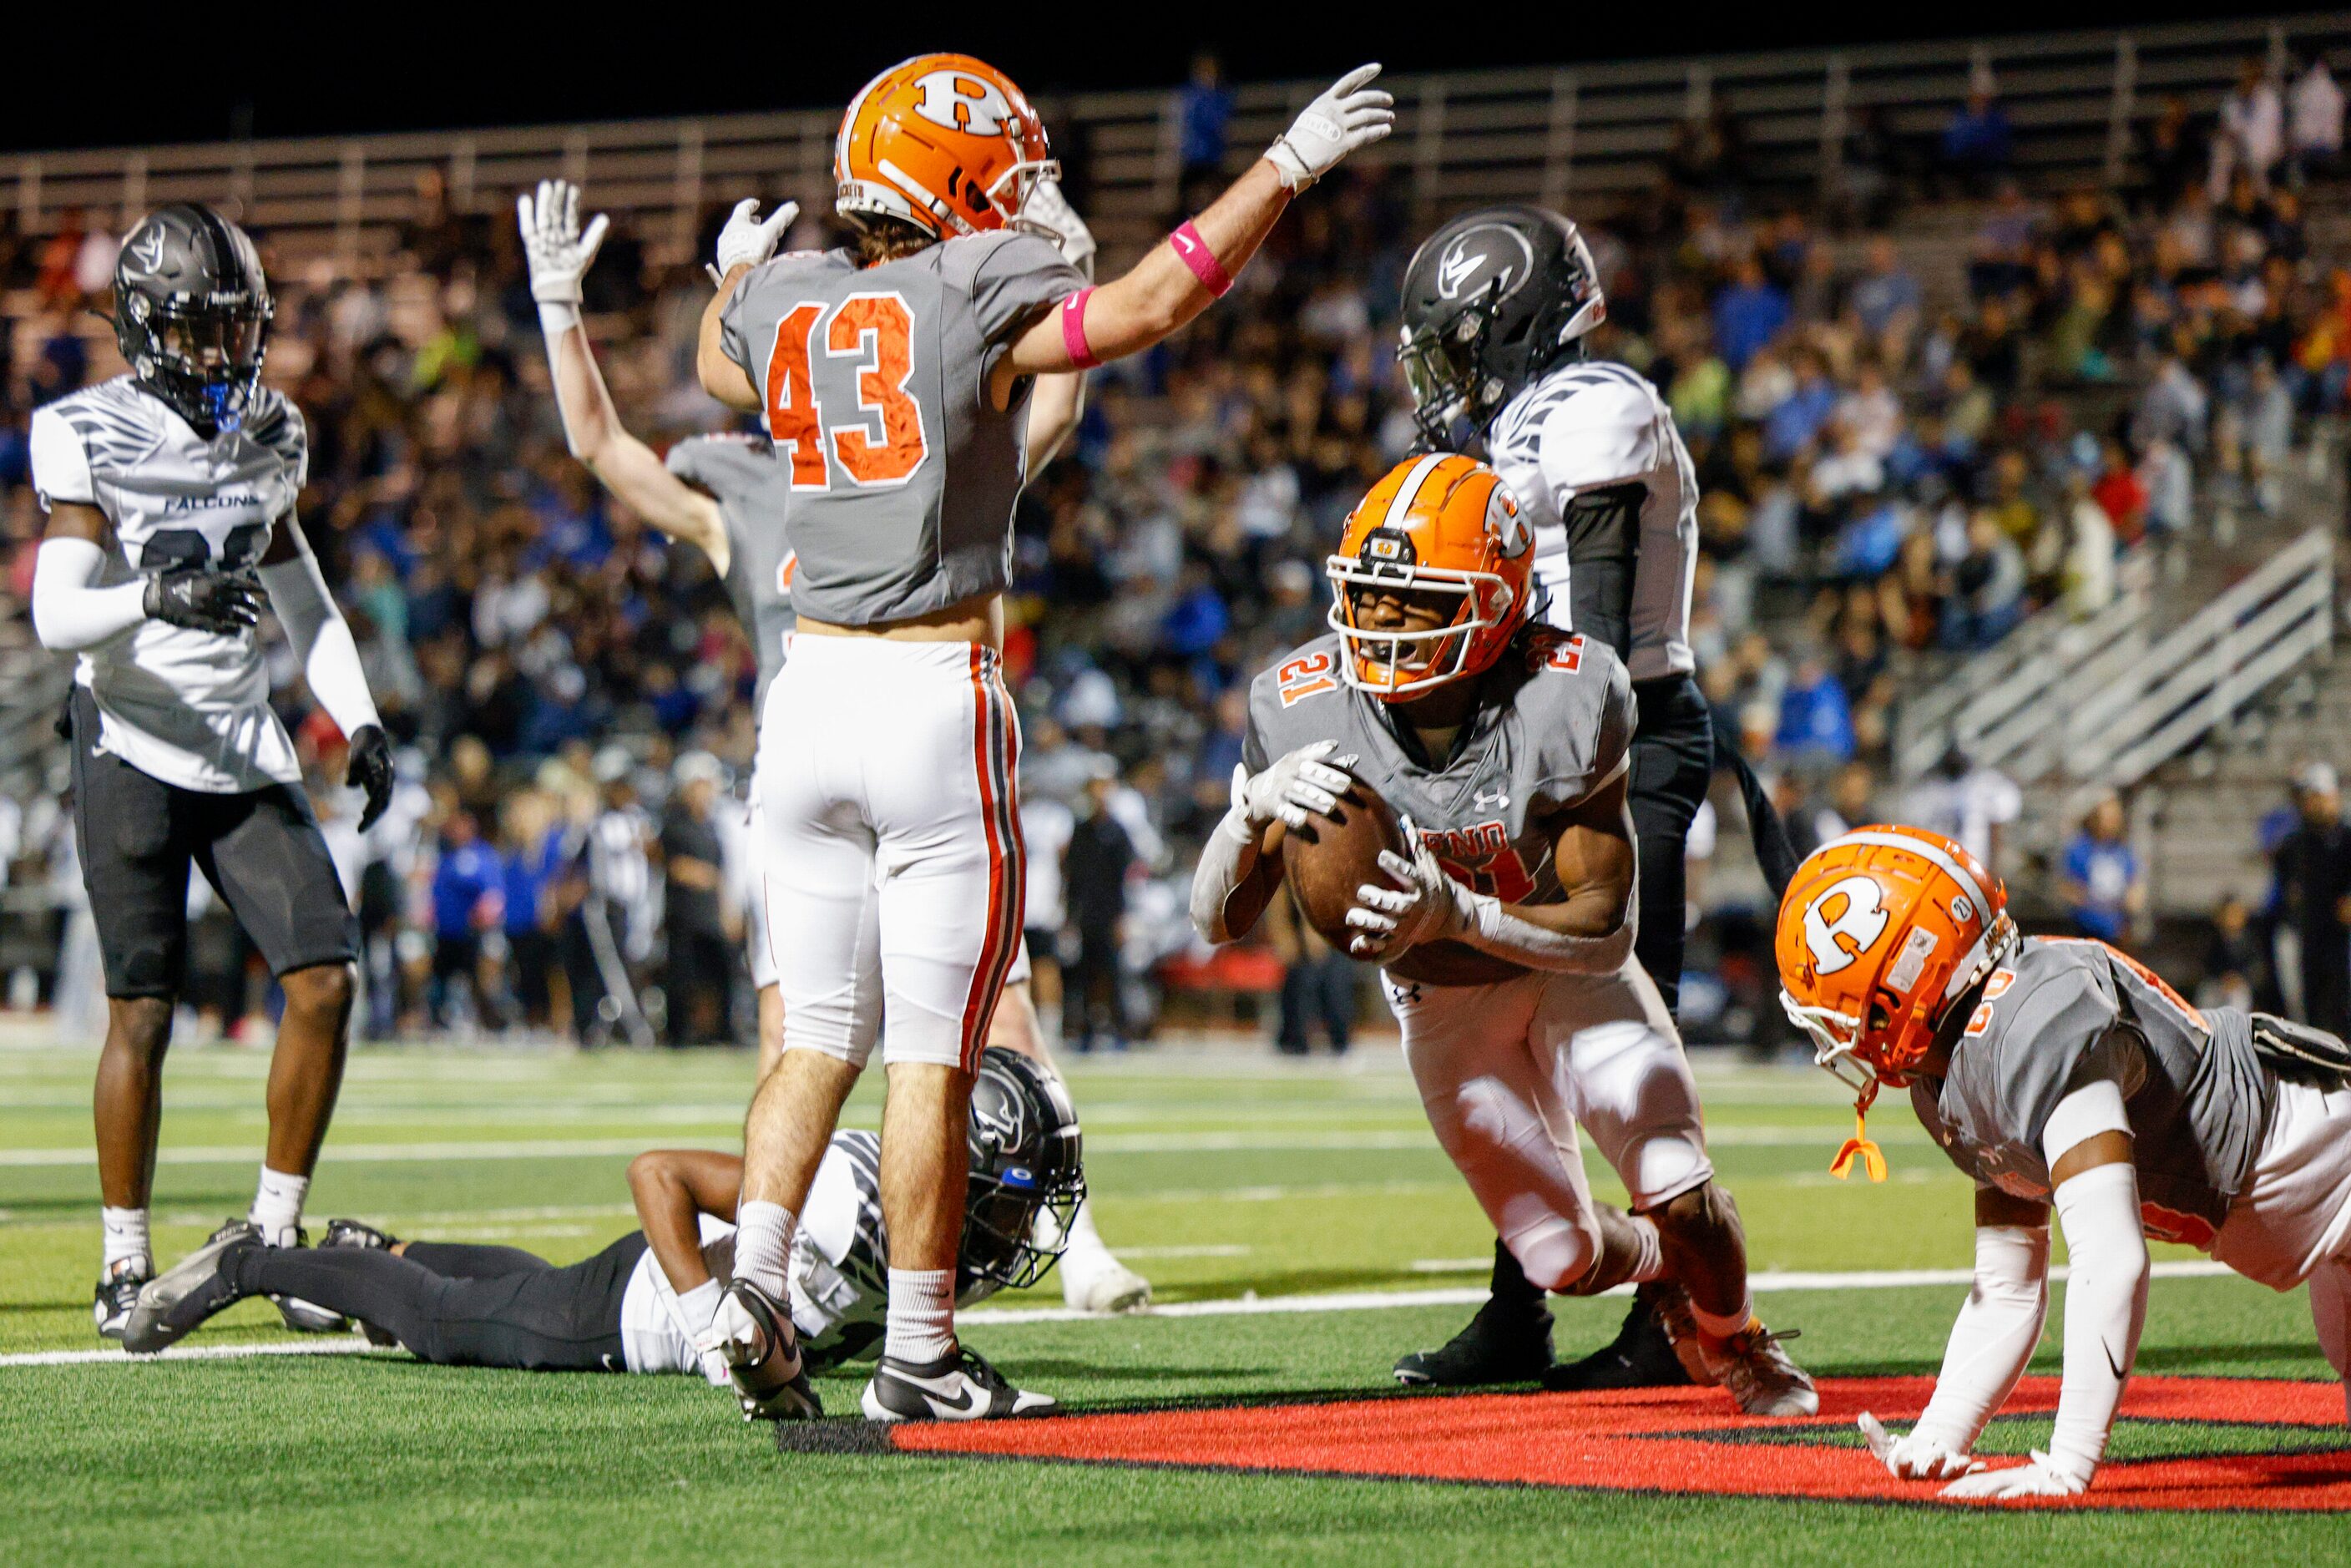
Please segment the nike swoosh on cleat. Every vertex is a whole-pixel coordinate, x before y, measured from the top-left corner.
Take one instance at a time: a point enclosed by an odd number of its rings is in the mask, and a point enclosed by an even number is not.
[[[925,1390],[923,1396],[935,1416],[947,1416],[969,1415],[977,1410],[981,1402],[980,1391],[977,1387],[967,1385],[960,1398],[952,1402]]]

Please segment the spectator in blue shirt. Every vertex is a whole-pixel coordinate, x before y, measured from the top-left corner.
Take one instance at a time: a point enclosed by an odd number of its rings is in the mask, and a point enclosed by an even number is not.
[[[2098,800],[2064,852],[2061,868],[2061,890],[2076,935],[2121,945],[2127,937],[2134,921],[2147,909],[2147,891],[2142,862],[2125,838],[2126,818],[2120,797],[2109,793]]]
[[[1990,176],[2004,172],[2011,165],[2013,154],[2011,124],[1988,85],[1979,85],[1971,90],[1965,106],[1956,111],[1942,133],[1939,149],[1943,166],[1968,184],[1970,188],[1980,192]]]
[[[1232,93],[1223,83],[1220,61],[1213,53],[1203,51],[1193,58],[1189,81],[1177,96],[1183,172],[1187,176],[1196,172],[1217,172],[1222,164],[1233,108]]]
[[[462,979],[470,997],[475,1018],[480,1016],[486,993],[479,980],[485,967],[483,934],[499,930],[503,915],[504,872],[497,852],[480,839],[477,823],[471,812],[461,808],[452,812],[443,830],[441,852],[431,886],[435,940],[428,1002],[435,1027],[446,1027],[454,983]]]
[[[1852,758],[1857,746],[1848,697],[1842,684],[1818,653],[1808,653],[1782,695],[1775,747],[1790,758],[1828,758],[1842,761]]]
[[[501,907],[505,937],[511,961],[512,1001],[523,1022],[543,1026],[550,1017],[550,977],[557,956],[553,934],[551,886],[564,869],[566,847],[551,796],[532,789],[508,798],[500,813],[503,880]]]
[[[1717,297],[1713,308],[1716,344],[1722,360],[1735,374],[1743,370],[1749,361],[1785,326],[1791,314],[1786,296],[1768,280],[1757,257],[1750,253],[1737,262],[1730,285]]]

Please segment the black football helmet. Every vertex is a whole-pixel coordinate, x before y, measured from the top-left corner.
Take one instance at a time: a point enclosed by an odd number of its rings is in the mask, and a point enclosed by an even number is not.
[[[968,1124],[969,1182],[959,1260],[959,1291],[982,1279],[1009,1289],[1025,1289],[1041,1280],[1061,1256],[1075,1210],[1085,1196],[1081,1133],[1072,1105],[1061,1082],[1031,1059],[998,1046],[986,1049],[971,1098]],[[1052,1216],[1051,1240],[1041,1245],[1035,1236],[1040,1213]]]
[[[204,204],[173,204],[146,215],[123,241],[115,267],[116,310],[113,321],[119,346],[141,386],[162,400],[207,439],[240,428],[258,384],[274,307],[256,248],[246,232]]]
[[[1400,362],[1415,401],[1416,415],[1426,447],[1450,449],[1453,422],[1466,417],[1480,434],[1510,397],[1562,358],[1581,352],[1576,342],[1605,318],[1605,305],[1592,257],[1575,225],[1555,212],[1512,204],[1480,209],[1445,224],[1418,248],[1408,266],[1402,289]]]

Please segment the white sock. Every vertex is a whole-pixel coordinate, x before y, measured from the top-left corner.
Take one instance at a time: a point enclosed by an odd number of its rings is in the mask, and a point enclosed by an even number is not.
[[[698,1343],[708,1332],[722,1300],[723,1291],[718,1280],[711,1279],[690,1291],[675,1293],[683,1321],[691,1330]]]
[[[733,1276],[758,1286],[779,1302],[787,1300],[789,1253],[796,1223],[794,1213],[778,1203],[754,1201],[742,1203],[738,1207]]]
[[[884,1354],[899,1361],[924,1364],[936,1361],[954,1352],[954,1270],[914,1270],[889,1269]]]
[[[1114,1261],[1096,1228],[1090,1197],[1078,1206],[1069,1228],[1063,1263],[1076,1262],[1084,1265]]]
[[[279,1172],[264,1164],[261,1168],[256,1195],[248,1215],[249,1221],[260,1230],[265,1244],[277,1248],[295,1245],[310,1178]]]
[[[1735,1314],[1728,1316],[1717,1315],[1692,1302],[1693,1316],[1698,1328],[1707,1334],[1717,1339],[1726,1338],[1744,1331],[1755,1318],[1752,1296],[1750,1291]]]
[[[133,1264],[137,1272],[152,1276],[153,1270],[150,1232],[150,1210],[145,1207],[101,1207],[103,1248],[101,1273],[111,1279],[119,1264]]]

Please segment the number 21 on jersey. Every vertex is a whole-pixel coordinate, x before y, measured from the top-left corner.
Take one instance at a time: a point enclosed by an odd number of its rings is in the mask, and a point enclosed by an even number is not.
[[[906,386],[913,373],[913,313],[902,295],[893,291],[853,294],[829,308],[821,301],[802,301],[785,313],[778,323],[765,380],[768,430],[789,469],[794,491],[829,491],[835,464],[855,487],[887,487],[905,483],[927,457],[927,441],[920,404]],[[811,371],[820,358],[854,361],[856,415],[827,425]]]

